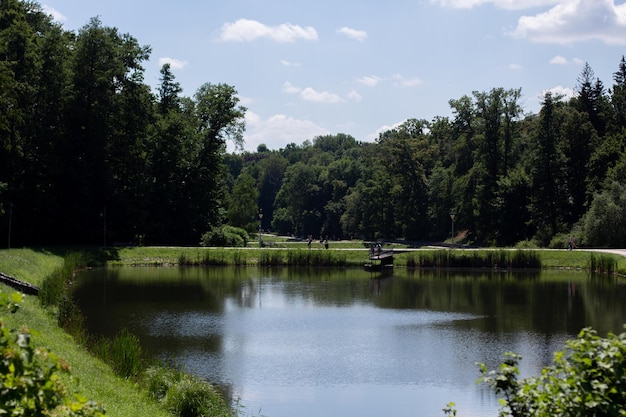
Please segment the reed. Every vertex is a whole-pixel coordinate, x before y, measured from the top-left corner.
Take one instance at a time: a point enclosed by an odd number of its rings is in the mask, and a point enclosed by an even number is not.
[[[85,260],[83,255],[77,252],[70,252],[64,256],[64,260],[63,265],[57,268],[51,273],[44,278],[39,293],[39,299],[43,306],[51,306],[58,305],[62,300],[66,293],[66,288],[68,283],[75,271],[85,266]]]
[[[77,343],[84,344],[87,340],[86,332],[84,326],[84,317],[78,305],[68,296],[64,294],[57,304],[57,315],[58,325],[74,338]]]
[[[518,269],[541,268],[541,259],[535,251],[529,250],[515,250],[517,251],[503,250],[467,251],[435,250],[437,251],[416,252],[415,257],[412,256],[408,258],[406,263],[407,267],[428,268],[484,268],[507,269]]]
[[[613,274],[617,268],[617,262],[614,257],[610,255],[591,253],[589,261],[589,271],[596,273],[609,274]]]
[[[270,266],[281,266],[285,265],[284,257],[282,250],[265,250],[260,252],[258,263],[259,266],[267,267]]]
[[[142,369],[142,349],[138,337],[125,328],[116,336],[111,345],[111,365],[118,375],[127,378],[132,377],[136,377]]]
[[[224,266],[229,264],[227,253],[225,250],[210,250],[205,253],[203,259],[201,263],[202,266]]]
[[[143,384],[146,388],[149,396],[163,404],[174,416],[183,417],[210,416],[215,417],[235,417],[234,410],[228,406],[214,387],[201,379],[172,369],[157,366],[148,368],[142,375]]]
[[[237,250],[233,252],[233,264],[236,266],[246,266],[248,263],[247,259],[244,255],[244,252],[240,250]]]

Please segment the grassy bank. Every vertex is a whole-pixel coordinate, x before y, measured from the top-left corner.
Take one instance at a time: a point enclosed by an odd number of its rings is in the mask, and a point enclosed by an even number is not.
[[[284,243],[264,248],[211,248],[151,247],[140,247],[111,249],[106,264],[110,266],[164,266],[187,265],[283,266],[287,265],[302,266],[361,266],[368,261],[368,250],[362,242],[331,242],[329,250],[320,249],[314,245],[312,249],[307,248],[306,243],[298,242],[293,244]],[[592,256],[596,256],[596,265],[599,258],[615,261],[615,270],[626,275],[626,258],[613,254],[599,254],[581,250],[568,251],[564,250],[536,249],[530,251],[513,249],[457,249],[445,250],[434,248],[410,248],[405,245],[394,244],[389,246],[395,249],[394,264],[398,266],[428,266],[436,258],[441,258],[444,250],[448,259],[462,259],[471,258],[487,260],[481,267],[491,267],[503,262],[494,253],[504,254],[511,253],[520,258],[525,258],[520,255],[529,251],[537,260],[522,260],[530,267],[573,269],[589,269],[592,265]]]
[[[20,328],[25,326],[33,331],[32,341],[34,346],[46,347],[66,360],[70,365],[73,379],[66,378],[65,384],[70,390],[79,392],[85,397],[92,399],[104,405],[109,416],[124,416],[148,417],[171,416],[157,402],[149,399],[132,381],[116,376],[110,367],[92,356],[71,337],[58,327],[56,315],[51,311],[42,307],[36,297],[26,295],[19,310],[14,315],[4,314],[4,320],[8,328]],[[15,250],[0,250],[0,271],[17,278],[40,286],[44,278],[63,265],[63,258],[48,251],[42,251],[23,249]],[[13,292],[11,288],[0,285],[3,292]]]

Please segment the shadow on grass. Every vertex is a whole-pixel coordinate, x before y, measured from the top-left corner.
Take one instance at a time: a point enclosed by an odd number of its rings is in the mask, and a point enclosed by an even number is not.
[[[120,260],[119,252],[120,248],[116,247],[77,246],[54,246],[52,247],[46,247],[32,248],[32,250],[45,254],[49,254],[61,257],[66,258],[70,255],[74,255],[78,254],[81,260],[81,264],[87,267],[96,267],[105,266],[108,261],[116,261]]]

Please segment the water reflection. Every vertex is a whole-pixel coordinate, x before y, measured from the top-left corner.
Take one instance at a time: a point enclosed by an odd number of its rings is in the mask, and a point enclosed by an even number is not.
[[[138,335],[147,351],[154,357],[172,361],[188,370],[227,387],[230,396],[241,399],[253,415],[259,409],[268,417],[338,415],[380,416],[444,415],[441,410],[449,401],[456,401],[461,415],[497,415],[497,404],[490,392],[474,384],[479,375],[474,362],[484,362],[495,368],[506,350],[523,354],[522,374],[534,374],[552,361],[552,354],[585,326],[592,326],[601,333],[621,331],[626,315],[623,304],[625,287],[614,279],[591,279],[582,272],[544,272],[540,274],[431,272],[399,270],[391,277],[379,279],[357,269],[324,269],[318,270],[235,268],[123,268],[84,272],[76,283],[75,293],[91,332],[112,336],[125,326]]]

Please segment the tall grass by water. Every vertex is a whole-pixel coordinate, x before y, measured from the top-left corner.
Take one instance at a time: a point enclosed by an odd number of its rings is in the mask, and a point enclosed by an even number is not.
[[[227,248],[223,249],[204,249],[194,252],[186,251],[179,254],[177,260],[178,266],[224,266],[228,265],[241,266],[260,266],[264,267],[273,266],[340,266],[359,265],[363,263],[367,256],[365,251],[355,253],[343,251],[298,249],[248,249]],[[349,259],[347,255],[351,255],[355,259]]]
[[[597,254],[592,252],[590,255],[589,264],[589,271],[596,273],[609,274],[613,274],[617,269],[617,261],[614,256],[605,254]]]
[[[408,256],[406,263],[407,267],[422,268],[482,268],[505,269],[530,269],[541,268],[541,259],[535,251],[529,250],[436,250],[434,251],[415,252]]]
[[[185,417],[200,416],[223,417],[233,417],[236,413],[225,402],[215,388],[195,376],[189,375],[174,369],[154,366],[146,369],[142,378],[145,388],[150,396],[161,404],[175,416]]]

